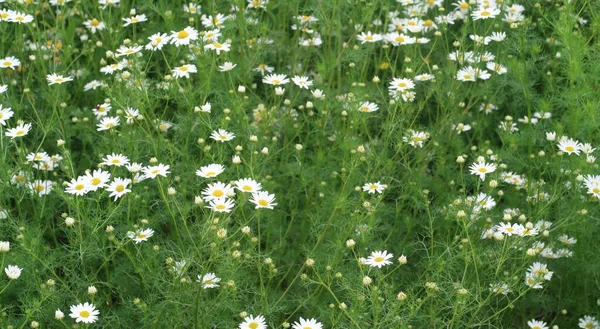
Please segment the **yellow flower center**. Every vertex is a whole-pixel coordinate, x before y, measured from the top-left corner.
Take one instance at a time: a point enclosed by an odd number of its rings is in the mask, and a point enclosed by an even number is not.
[[[257,322],[253,322],[251,323],[247,326],[251,329],[257,329],[259,325]]]
[[[85,187],[85,185],[83,184],[78,184],[73,188],[76,190],[80,191],[84,189]]]
[[[122,162],[118,159],[114,159],[110,161],[112,162],[110,163],[117,164],[121,163]]]
[[[217,190],[213,191],[212,195],[216,197],[220,197],[224,195],[224,192],[221,190]]]
[[[122,193],[125,189],[126,188],[122,185],[118,185],[115,189],[116,191],[120,193],[121,191]]]
[[[222,44],[217,42],[217,43],[214,44],[214,47],[218,49],[222,48]]]
[[[477,170],[481,173],[487,173],[487,169],[485,168],[480,168]]]
[[[459,7],[460,9],[465,10],[469,9],[469,4],[466,2],[462,2]]]
[[[374,261],[378,263],[384,261],[385,258],[381,256],[374,258]]]
[[[262,199],[258,201],[258,203],[259,205],[264,207],[268,206],[268,202],[266,200]]]
[[[274,79],[273,82],[273,84],[278,85],[282,82],[278,79]]]
[[[567,152],[574,152],[575,150],[576,149],[572,146],[566,146],[565,149]]]
[[[64,81],[63,78],[56,78],[55,81],[56,83],[60,83]]]
[[[179,68],[181,72],[182,71],[184,72],[188,71],[188,68],[186,66],[183,66]]]
[[[101,23],[96,19],[95,18],[91,20],[90,25],[95,27],[99,25]]]
[[[12,62],[8,61],[4,61],[3,64],[4,67],[12,66]]]
[[[216,176],[216,172],[210,171],[212,172],[209,172],[205,173],[206,178],[207,177],[211,177]]]
[[[369,35],[368,34],[365,38],[365,40],[371,41],[374,40],[373,36]]]
[[[153,175],[157,175],[160,171],[159,169],[156,169],[151,172]]]
[[[137,238],[141,240],[146,238],[147,236],[146,234],[140,233],[137,235]]]
[[[96,186],[101,183],[101,179],[100,179],[96,177],[92,179],[91,182],[92,185]]]
[[[22,136],[26,133],[25,132],[24,130],[20,130],[16,132],[16,135],[18,136]]]
[[[45,186],[41,184],[39,184],[35,186],[34,189],[35,191],[39,192],[43,192],[45,190]]]
[[[488,11],[482,11],[480,14],[481,16],[486,17],[490,16],[492,14]]]
[[[219,204],[218,206],[217,204],[215,208],[218,210],[222,210],[226,209],[226,206],[222,204]]]
[[[245,191],[252,191],[252,187],[248,185],[246,185],[241,188]]]
[[[463,78],[469,80],[467,79],[472,79],[472,76],[469,74],[465,74],[463,77]]]
[[[81,311],[80,313],[80,317],[86,318],[90,316],[90,313],[87,311]]]
[[[190,34],[186,31],[184,30],[177,32],[177,38],[180,39],[184,39],[188,37],[189,35]]]

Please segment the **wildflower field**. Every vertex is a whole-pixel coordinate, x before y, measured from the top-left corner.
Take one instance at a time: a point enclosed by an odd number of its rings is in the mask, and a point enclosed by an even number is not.
[[[600,172],[596,159],[600,136],[600,0],[211,0],[0,0],[0,270],[0,328],[119,328],[246,329],[561,328],[600,329]]]

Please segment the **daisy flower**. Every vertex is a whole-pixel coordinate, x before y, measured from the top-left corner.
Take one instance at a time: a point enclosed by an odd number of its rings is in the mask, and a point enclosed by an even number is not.
[[[66,4],[67,3],[73,1],[71,0],[50,0],[49,3],[50,4],[56,6],[61,6]]]
[[[67,185],[65,192],[71,194],[79,196],[84,195],[90,191],[90,184],[89,180],[85,177],[81,176],[77,178],[73,178]]]
[[[171,32],[170,41],[171,44],[174,44],[178,47],[182,45],[189,45],[190,41],[194,41],[198,39],[198,32],[192,27],[189,27],[189,26],[178,32],[174,31]]]
[[[252,193],[260,191],[262,187],[261,184],[254,180],[250,178],[244,178],[236,181],[235,185],[238,190],[244,192]]]
[[[393,254],[389,253],[386,252],[388,251],[374,251],[370,255],[365,262],[366,265],[368,265],[372,267],[376,267],[380,268],[386,265],[389,265],[393,263],[389,259],[393,258]]]
[[[88,20],[83,23],[85,27],[86,27],[93,33],[95,33],[102,30],[106,27],[104,22],[102,22],[95,18]]]
[[[26,14],[19,12],[12,12],[12,15],[8,17],[8,21],[11,22],[22,24],[30,23],[34,20],[34,16]]]
[[[373,112],[378,110],[379,108],[377,104],[368,101],[361,103],[358,109],[361,112]]]
[[[231,62],[226,62],[222,65],[221,65],[218,67],[220,72],[223,72],[230,71],[238,65]]]
[[[295,322],[292,327],[294,329],[323,329],[323,328],[322,324],[315,319],[304,319],[301,317],[299,321],[300,322]]]
[[[97,80],[92,80],[84,86],[84,91],[95,90],[98,88],[105,86],[105,84],[104,83]]]
[[[192,14],[197,14],[200,10],[201,7],[200,6],[193,3],[190,3],[186,5],[184,3],[183,8],[184,12]]]
[[[570,155],[571,154],[579,155],[583,145],[578,141],[570,138],[561,138],[558,145],[559,150],[566,153]]]
[[[235,136],[234,134],[223,129],[218,129],[217,131],[213,131],[211,135],[210,134],[210,138],[217,141],[224,142],[232,140]]]
[[[255,204],[255,209],[263,208],[272,209],[274,208],[272,207],[278,204],[274,203],[275,199],[275,195],[273,194],[269,194],[268,192],[264,191],[257,191],[259,192],[252,193],[252,197],[249,201]]]
[[[203,15],[201,16],[202,24],[203,25],[208,28],[221,28],[223,22],[228,18],[222,14],[218,14],[214,16],[210,15],[209,16]]]
[[[116,166],[118,167],[123,166],[129,164],[129,159],[125,156],[121,154],[117,154],[113,153],[113,154],[108,155],[102,159],[102,163],[100,164],[111,166]]]
[[[177,67],[175,67],[172,71],[174,77],[177,78],[183,77],[188,78],[190,77],[189,73],[197,73],[197,69],[195,65],[191,64],[187,64]]]
[[[52,191],[53,187],[53,182],[49,180],[36,180],[28,184],[28,186],[30,190],[33,194],[37,194],[39,196],[47,195],[48,194]]]
[[[153,237],[154,231],[151,229],[141,229],[143,230],[139,230],[136,232],[128,232],[128,236],[129,238],[134,240],[137,245],[141,242],[147,241],[152,235]]]
[[[217,176],[222,173],[225,169],[224,165],[218,164],[209,164],[208,166],[204,166],[200,168],[200,169],[196,171],[196,175],[205,178],[212,178]]]
[[[0,105],[0,125],[4,126],[6,125],[6,121],[13,117],[14,113],[11,109],[12,108],[3,108],[1,104]]]
[[[586,329],[596,329],[600,328],[600,325],[594,316],[585,316],[582,318],[580,318],[578,324],[579,328]]]
[[[29,131],[31,130],[32,126],[30,123],[23,123],[14,128],[9,128],[5,133],[6,137],[11,137],[12,140],[16,137],[22,137],[28,134]]]
[[[103,103],[105,104],[100,104],[95,107],[92,111],[94,115],[98,118],[105,116],[106,116],[112,107],[109,103]]]
[[[371,30],[370,32],[369,30],[366,34],[363,32],[359,35],[357,37],[358,40],[362,42],[360,43],[363,44],[367,42],[375,42],[380,41],[383,39],[381,35],[379,34],[372,34]]]
[[[67,77],[61,76],[63,75],[58,75],[55,73],[51,73],[46,76],[49,85],[57,84],[61,84],[65,82],[72,81],[73,81],[73,78],[69,76]]]
[[[244,317],[244,322],[240,323],[238,327],[240,329],[267,329],[267,326],[265,322],[265,318],[261,315],[259,315],[255,317],[251,315]]]
[[[265,72],[267,73],[271,73],[274,71],[274,67],[271,67],[266,64],[262,63],[257,66],[257,67],[252,69],[253,71],[258,72],[260,72],[264,77]]]
[[[159,164],[155,166],[149,166],[144,168],[143,171],[145,177],[154,179],[158,176],[162,176],[165,177],[170,173],[169,171],[170,165]]]
[[[474,163],[468,168],[470,169],[470,173],[474,175],[478,175],[482,181],[485,181],[485,175],[489,173],[491,173],[495,171],[497,167],[493,163],[477,162],[479,163]]]
[[[479,8],[471,13],[471,17],[475,20],[493,18],[500,14],[500,9],[487,6],[480,6]]]
[[[227,213],[231,212],[232,209],[235,204],[234,203],[233,199],[228,199],[225,197],[221,197],[217,198],[214,198],[209,201],[209,205],[205,207],[208,208],[216,212],[223,212]]]
[[[116,71],[120,71],[124,69],[125,67],[123,64],[119,63],[114,63],[116,64],[111,64],[100,68],[100,72],[106,74],[111,74],[115,72]]]
[[[163,46],[167,44],[170,40],[170,36],[169,36],[165,33],[160,33],[160,32],[154,34],[147,38],[151,41],[145,46],[146,51],[147,50],[151,50],[153,51],[157,50],[161,50]]]
[[[222,52],[229,52],[230,50],[230,43],[224,42],[226,43],[215,42],[214,43],[210,43],[205,45],[204,48],[206,50],[215,50],[218,56]]]
[[[82,322],[85,323],[93,323],[97,321],[100,312],[96,309],[94,305],[86,302],[87,303],[70,306],[70,310],[71,312],[70,317],[76,320],[76,323]]]
[[[134,54],[139,52],[142,50],[142,46],[135,46],[131,47],[125,46],[120,46],[117,50],[116,57],[126,56]]]
[[[383,191],[383,190],[387,188],[387,186],[386,184],[382,184],[379,182],[376,182],[372,183],[366,183],[362,188],[362,189],[370,194],[379,193],[380,195]]]
[[[22,269],[17,266],[13,265],[8,265],[5,269],[5,273],[10,280],[15,280],[19,278],[21,274]]]
[[[114,197],[114,201],[121,197],[127,193],[131,192],[131,190],[127,188],[130,183],[131,185],[131,179],[125,178],[126,179],[120,178],[114,178],[112,182],[106,187],[106,191],[110,193],[109,197]]]
[[[123,18],[121,19],[126,23],[122,25],[125,27],[129,25],[138,23],[142,22],[147,21],[147,18],[145,14],[140,14],[142,15],[136,15],[131,17]]]
[[[120,121],[119,117],[103,117],[100,122],[100,123],[97,124],[97,131],[100,131],[109,130],[117,126],[119,126],[120,122]]]
[[[97,169],[91,173],[88,172],[84,177],[88,182],[87,186],[90,191],[95,191],[100,188],[104,188],[109,180],[111,175],[110,173],[101,169]]]
[[[289,82],[289,79],[287,79],[286,75],[282,74],[270,74],[263,78],[263,83],[273,85],[281,85],[285,84]]]
[[[234,189],[230,184],[226,184],[221,182],[214,182],[216,183],[209,184],[201,193],[206,201],[209,201],[213,199],[222,198],[220,197],[226,198],[232,196],[234,193]]]
[[[313,84],[313,82],[309,80],[309,78],[305,76],[294,76],[292,79],[293,83],[297,85],[299,87],[303,89],[309,89]]]
[[[206,274],[197,276],[197,282],[201,283],[202,284],[202,288],[206,289],[219,287],[218,283],[222,280],[216,276],[215,273],[208,273]]]
[[[21,65],[21,64],[20,60],[13,56],[11,56],[0,60],[0,68],[10,68],[14,70],[16,66],[17,67]]]
[[[456,76],[457,80],[462,81],[476,81],[477,76],[477,72],[474,68],[469,66],[461,69],[457,72]]]

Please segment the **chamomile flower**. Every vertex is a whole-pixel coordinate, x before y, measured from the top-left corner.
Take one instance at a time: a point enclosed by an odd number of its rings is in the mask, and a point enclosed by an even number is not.
[[[145,14],[140,14],[142,15],[136,15],[131,17],[123,18],[121,19],[125,22],[123,25],[123,27],[129,26],[129,25],[147,21],[147,18]]]
[[[170,41],[171,44],[175,44],[178,47],[182,45],[189,45],[191,41],[194,41],[198,39],[198,34],[197,30],[192,27],[189,26],[179,31],[173,31],[171,32]]]
[[[84,91],[95,90],[98,88],[106,86],[104,83],[97,80],[92,80],[84,86]]]
[[[125,156],[121,154],[117,154],[113,153],[109,155],[108,155],[102,159],[102,163],[101,164],[109,166],[118,166],[116,167],[124,166],[128,164],[129,164],[129,159]]]
[[[546,323],[547,322],[539,321],[538,321],[534,319],[527,322],[527,323],[530,328],[531,329],[549,329],[549,328]]]
[[[76,323],[82,322],[85,323],[93,323],[97,321],[100,313],[93,304],[87,302],[83,304],[74,305],[70,307],[71,314],[70,315],[71,318],[75,319]]]
[[[48,194],[52,191],[54,182],[53,182],[49,180],[35,180],[28,184],[28,186],[31,192],[39,196],[47,195]]]
[[[252,197],[249,201],[255,204],[255,209],[263,208],[272,209],[274,208],[272,207],[278,204],[274,203],[275,199],[275,195],[273,194],[269,194],[268,192],[264,191],[260,191],[258,192],[252,193]]]
[[[267,329],[267,326],[265,322],[265,318],[261,315],[259,315],[255,317],[251,315],[244,317],[244,322],[240,323],[238,327],[240,329]],[[257,1],[259,0],[254,0]]]
[[[213,199],[224,197],[226,198],[232,196],[234,193],[234,189],[230,184],[226,184],[221,182],[215,182],[208,185],[201,193],[206,201],[209,201]]]
[[[97,131],[111,130],[113,128],[120,125],[120,121],[119,117],[103,117],[100,122],[100,123],[97,124]]]
[[[186,6],[184,3],[183,8],[184,12],[192,14],[198,14],[201,8],[200,6],[193,3],[188,3]]]
[[[57,84],[61,84],[66,82],[73,81],[73,78],[69,76],[65,77],[61,75],[57,75],[56,73],[50,73],[52,74],[48,74],[46,78],[49,85]]]
[[[163,46],[167,44],[170,40],[170,36],[169,36],[165,33],[161,33],[159,32],[154,34],[147,38],[151,41],[149,43],[145,45],[145,49],[154,51],[157,50],[161,50]]]
[[[96,106],[92,111],[94,115],[96,115],[97,118],[102,118],[100,117],[106,116],[112,107],[109,103],[104,103]]]
[[[230,62],[226,62],[224,63],[218,67],[220,72],[225,72],[230,71],[238,65]]]
[[[393,254],[389,253],[386,251],[373,251],[370,256],[366,259],[365,264],[374,267],[380,268],[386,265],[389,265],[393,263],[389,260],[393,258]]]
[[[379,182],[375,182],[373,183],[367,183],[364,185],[363,185],[362,189],[370,194],[378,193],[381,194],[387,187],[387,185],[386,184],[382,184]]]
[[[205,273],[207,274],[197,276],[197,282],[201,283],[203,289],[213,288],[217,288],[219,287],[218,283],[222,280],[221,279],[217,277],[215,273]]]
[[[500,9],[492,7],[486,6],[481,6],[476,10],[475,10],[471,13],[471,17],[475,20],[486,19],[493,18],[500,14]]]
[[[252,193],[260,191],[262,188],[261,184],[254,180],[250,178],[244,178],[236,181],[235,185],[238,190],[243,192]]]
[[[478,162],[479,163],[474,163],[469,167],[470,171],[470,173],[474,175],[478,175],[482,181],[485,181],[485,175],[493,172],[497,169],[496,165],[492,163]]]
[[[84,195],[88,193],[90,190],[90,184],[89,180],[85,177],[81,176],[77,178],[73,178],[67,185],[65,192],[71,194],[78,196]]]
[[[303,89],[309,89],[313,84],[313,83],[308,77],[304,76],[294,76],[292,79],[293,83],[299,87]]]
[[[10,56],[8,57],[4,57],[6,58],[0,60],[0,68],[9,68],[14,70],[17,67],[21,65],[21,61],[15,57],[14,56]]]
[[[8,130],[4,133],[7,137],[11,137],[11,139],[13,139],[17,137],[21,137],[26,136],[29,132],[33,126],[29,123],[24,123],[22,124],[21,124],[16,127],[7,129]]]
[[[379,34],[372,34],[371,30],[370,32],[369,30],[366,34],[363,32],[359,35],[357,37],[358,40],[362,42],[360,43],[363,44],[367,42],[369,42],[371,43],[380,41],[384,38]]]
[[[19,278],[21,274],[22,270],[22,269],[17,266],[13,265],[8,265],[5,269],[5,273],[10,280],[15,280]]]
[[[121,46],[117,49],[116,53],[116,57],[127,56],[138,53],[142,50],[143,47],[141,46],[135,46],[131,47],[125,46]]]
[[[600,325],[596,318],[592,316],[585,316],[582,318],[580,318],[578,324],[579,328],[586,329],[596,329],[600,328]]]
[[[222,43],[218,42],[214,42],[212,43],[206,44],[204,47],[205,50],[213,50],[219,55],[223,52],[229,52],[230,50],[231,44],[226,42]]]
[[[91,191],[95,191],[100,188],[104,188],[110,179],[111,175],[110,173],[101,169],[97,169],[90,173],[88,171],[84,177],[85,180],[87,180],[87,188]]]
[[[263,83],[277,86],[281,85],[286,84],[290,81],[289,80],[284,74],[270,74],[272,75],[267,75],[262,81],[264,82]]]
[[[6,121],[13,117],[14,113],[11,109],[12,108],[3,108],[1,104],[0,105],[0,125],[4,126],[6,125]]]
[[[114,201],[121,197],[127,193],[132,192],[130,191],[132,190],[128,189],[128,185],[132,183],[131,179],[127,178],[114,178],[112,182],[106,187],[106,191],[110,193],[109,197],[114,197]]]
[[[95,32],[103,30],[106,28],[105,23],[95,18],[90,19],[83,22],[84,26],[88,28],[92,33],[97,33]]]
[[[203,25],[208,28],[216,28],[220,29],[222,25],[227,18],[225,15],[218,13],[220,14],[214,15],[216,16],[208,15],[202,15],[201,17],[202,25]]]
[[[359,105],[358,110],[361,112],[373,112],[378,110],[379,108],[377,104],[367,101],[365,101]]]
[[[301,317],[298,322],[295,322],[292,327],[294,329],[323,329],[323,328],[322,324],[315,319],[314,318],[310,319],[304,319]]]
[[[189,73],[197,73],[197,68],[195,65],[191,64],[187,64],[177,67],[175,67],[172,71],[173,75],[175,78],[179,78],[183,77],[188,78],[190,77]]]
[[[579,155],[583,145],[578,141],[570,138],[562,138],[559,142],[558,146],[559,150],[566,153],[570,155],[571,154]]]
[[[158,165],[145,167],[143,170],[144,176],[147,178],[151,178],[153,179],[157,177],[157,176],[161,176],[165,177],[171,172],[169,171],[170,165],[159,164]]]
[[[135,232],[128,232],[128,236],[129,238],[134,240],[136,244],[147,241],[148,239],[154,235],[154,230],[147,228],[149,229],[141,229]]]
[[[213,131],[210,137],[212,139],[223,143],[224,142],[232,140],[235,136],[234,134],[223,129],[218,129],[217,131]]]
[[[222,173],[225,169],[224,165],[218,164],[209,164],[209,165],[201,167],[200,169],[196,171],[196,175],[205,178],[213,178],[217,176]]]
[[[229,199],[225,197],[221,197],[217,198],[214,198],[210,200],[208,206],[205,207],[208,208],[215,212],[219,212],[230,213],[233,208],[235,204],[234,203],[233,199]]]

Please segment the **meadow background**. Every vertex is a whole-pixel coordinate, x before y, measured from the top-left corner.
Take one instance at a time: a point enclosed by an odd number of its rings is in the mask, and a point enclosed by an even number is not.
[[[596,161],[600,122],[600,2],[592,0],[457,0],[330,0],[324,1],[274,0],[226,1],[0,0],[0,250],[4,275],[0,280],[0,325],[4,328],[333,328],[600,328],[600,256],[598,252],[600,175]]]

